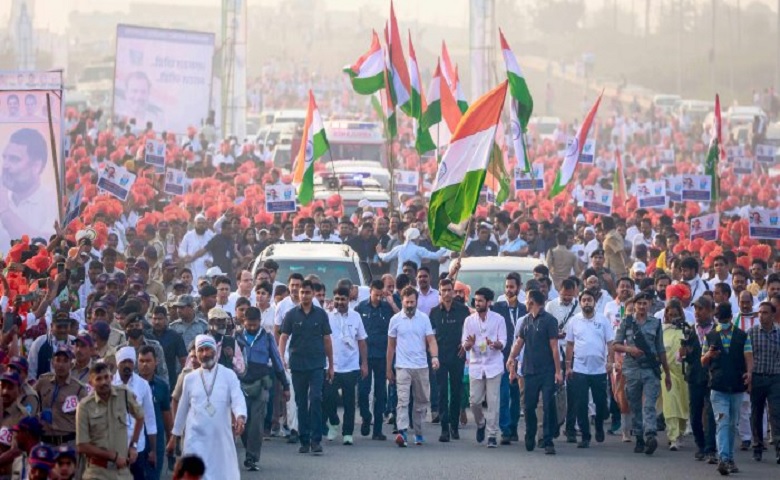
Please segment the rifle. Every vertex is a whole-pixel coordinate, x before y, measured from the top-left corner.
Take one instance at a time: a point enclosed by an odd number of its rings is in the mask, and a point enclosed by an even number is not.
[[[643,332],[634,320],[633,316],[626,317],[626,327],[632,329],[633,335],[633,342],[636,347],[643,352],[643,356],[636,360],[640,368],[651,368],[656,377],[660,378],[661,372],[660,363],[656,355],[653,354],[653,351]]]

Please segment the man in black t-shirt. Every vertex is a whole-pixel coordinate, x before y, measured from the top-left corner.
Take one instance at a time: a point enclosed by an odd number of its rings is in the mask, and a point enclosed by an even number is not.
[[[205,254],[208,253],[212,256],[212,265],[220,268],[224,275],[229,278],[233,278],[233,264],[232,262],[235,257],[235,242],[233,238],[233,231],[230,221],[223,221],[220,233],[211,238],[207,244],[201,249],[197,251],[191,256],[183,259],[185,263],[191,262]]]

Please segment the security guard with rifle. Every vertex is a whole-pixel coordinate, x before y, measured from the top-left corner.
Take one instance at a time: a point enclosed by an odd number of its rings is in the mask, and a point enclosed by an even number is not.
[[[635,312],[634,316],[627,316],[622,320],[615,337],[614,346],[615,351],[625,353],[622,371],[626,379],[626,391],[633,417],[632,429],[636,438],[635,453],[653,454],[658,445],[656,437],[656,422],[657,418],[656,405],[660,393],[661,367],[665,371],[665,385],[668,392],[671,388],[671,379],[664,345],[661,320],[647,315],[652,298],[649,294],[643,292],[634,296]]]

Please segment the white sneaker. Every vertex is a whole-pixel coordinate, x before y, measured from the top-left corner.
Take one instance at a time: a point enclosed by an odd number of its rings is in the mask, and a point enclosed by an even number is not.
[[[336,426],[330,425],[328,426],[327,441],[331,441],[335,440],[338,436],[338,427]]]
[[[679,445],[677,441],[672,441],[669,447],[670,452],[671,451],[678,451],[679,449]]]
[[[633,442],[630,434],[626,431],[625,430],[622,434],[622,442],[627,443]]]
[[[343,439],[343,444],[349,446],[353,445],[353,437],[350,435],[345,435]]]

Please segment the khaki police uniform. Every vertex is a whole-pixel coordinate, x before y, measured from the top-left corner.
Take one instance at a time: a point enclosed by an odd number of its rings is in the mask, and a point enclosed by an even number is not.
[[[91,359],[84,368],[78,368],[74,363],[74,367],[71,370],[71,377],[76,380],[84,384],[87,388],[88,394],[92,391],[88,383],[89,379],[89,372],[94,363]]]
[[[90,444],[106,450],[118,452],[119,456],[127,458],[129,449],[128,436],[128,414],[132,415],[138,422],[142,422],[144,417],[143,410],[136,401],[133,393],[123,386],[112,386],[108,401],[104,401],[98,397],[97,393],[93,393],[84,398],[78,405],[76,413],[76,444]],[[83,480],[128,480],[134,478],[127,467],[119,469],[114,462],[95,458],[87,458]]]
[[[43,442],[55,446],[67,444],[75,447],[76,417],[76,411],[79,401],[88,395],[86,385],[69,376],[63,385],[57,385],[54,372],[50,372],[41,376],[36,384],[36,388],[41,400],[41,417],[44,428]]]
[[[20,388],[20,396],[19,403],[25,407],[28,412],[28,416],[36,416],[39,411],[40,413],[40,399],[38,394],[32,386],[25,381]]]
[[[12,427],[16,426],[24,417],[29,416],[26,407],[22,405],[18,400],[11,405],[4,408],[2,414],[2,419],[0,419],[0,454],[9,450],[13,442],[13,438]],[[10,478],[12,471],[12,464],[8,464],[0,468],[0,479]]]

